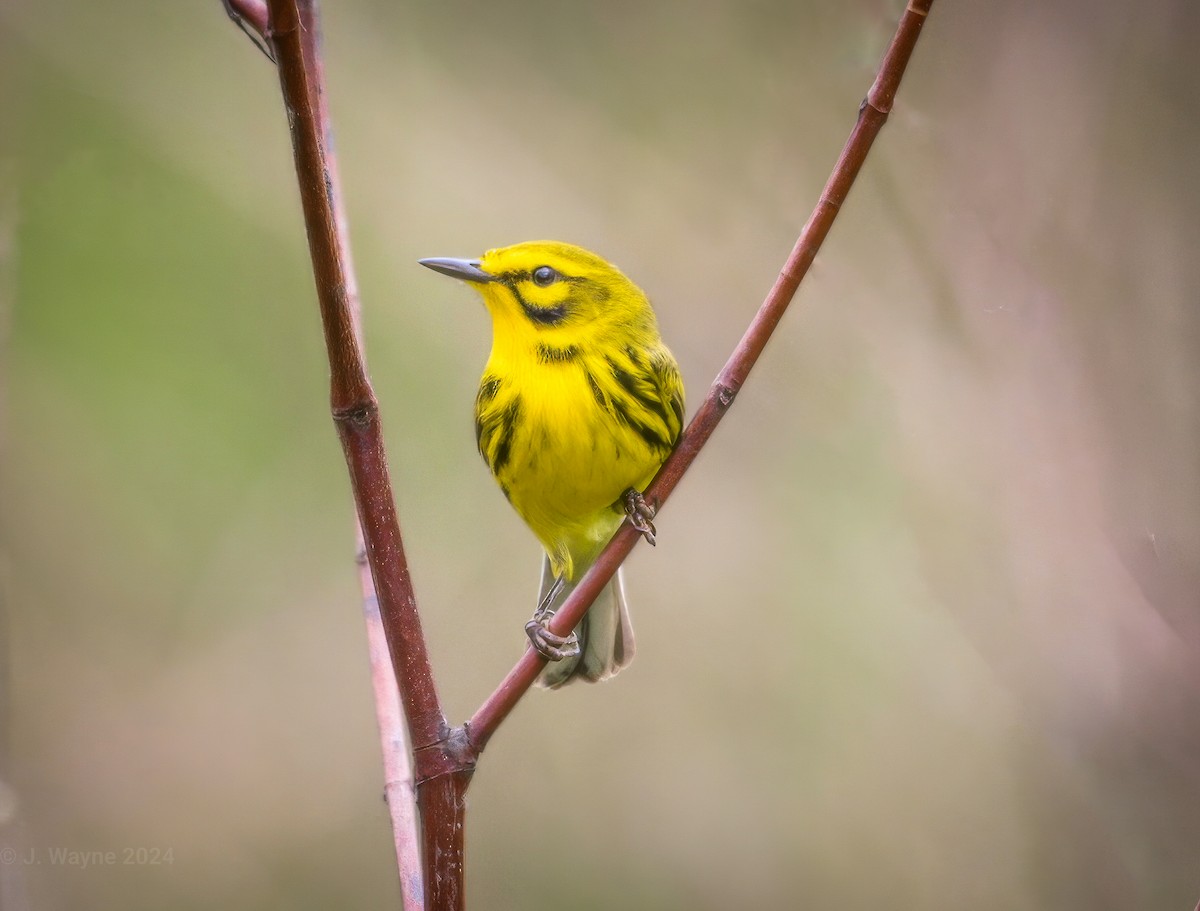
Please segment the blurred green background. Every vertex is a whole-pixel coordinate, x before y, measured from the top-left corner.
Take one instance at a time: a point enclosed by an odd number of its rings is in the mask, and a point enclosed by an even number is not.
[[[813,272],[732,412],[660,519],[660,547],[634,552],[627,582],[639,637],[639,660],[610,685],[530,695],[490,744],[470,791],[466,863],[472,908],[1190,909],[1200,895],[1200,403],[1200,192],[1197,4],[959,0],[936,5],[890,121]],[[354,569],[348,484],[328,412],[324,357],[277,78],[218,4],[7,0],[0,7],[0,310],[3,322],[3,847],[21,850],[0,871],[6,909],[391,908],[398,903]],[[470,406],[491,330],[473,294],[414,265],[422,255],[467,255],[530,237],[571,239],[612,258],[650,293],[696,405],[767,289],[818,195],[901,9],[893,0],[574,4],[356,1],[324,10],[328,80],[376,383],[406,540],[441,692],[455,722],[469,715],[519,655],[536,585],[537,550],[474,453]],[[89,869],[52,859],[50,849],[118,853]]]

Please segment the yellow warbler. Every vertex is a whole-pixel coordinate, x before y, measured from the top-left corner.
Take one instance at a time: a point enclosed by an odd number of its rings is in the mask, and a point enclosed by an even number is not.
[[[644,293],[614,266],[592,252],[561,242],[536,241],[488,251],[478,260],[438,258],[420,260],[423,266],[470,283],[482,296],[493,322],[493,345],[475,399],[477,447],[506,497],[546,550],[538,608],[526,627],[532,645],[551,660],[538,682],[554,688],[576,679],[599,681],[613,675],[632,659],[635,644],[619,572],[568,638],[552,635],[545,626],[626,516],[653,543],[653,511],[640,494],[672,449],[682,428],[685,394],[676,361],[660,339],[653,311]]]

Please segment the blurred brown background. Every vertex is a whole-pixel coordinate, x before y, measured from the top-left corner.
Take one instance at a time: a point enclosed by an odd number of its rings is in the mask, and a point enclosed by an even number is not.
[[[628,564],[640,657],[615,683],[529,697],[491,744],[470,791],[467,889],[475,909],[1190,909],[1200,895],[1200,404],[1200,176],[1199,6],[1192,2],[943,2],[935,7],[892,118],[810,278],[729,417],[660,520],[660,547],[638,549]],[[3,443],[4,845],[21,848],[0,873],[10,908],[395,908],[397,897],[353,566],[350,496],[326,404],[326,370],[277,79],[218,4],[7,0],[0,8],[0,231],[5,417]],[[491,332],[472,294],[414,265],[421,255],[465,255],[535,236],[569,239],[608,255],[649,291],[696,404],[771,282],[824,183],[900,10],[898,1],[511,4],[328,2],[325,25],[330,95],[366,314],[368,344],[410,556],[441,690],[455,722],[469,714],[519,655],[536,584],[537,549],[473,452],[470,405]],[[117,852],[84,870],[51,851]]]

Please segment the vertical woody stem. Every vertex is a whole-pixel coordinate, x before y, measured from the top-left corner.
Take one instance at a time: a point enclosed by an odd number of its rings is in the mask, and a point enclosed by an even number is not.
[[[388,472],[377,402],[368,380],[354,317],[354,282],[345,253],[344,220],[340,216],[335,177],[327,153],[321,110],[320,69],[316,52],[316,18],[313,0],[303,0],[303,18],[296,0],[269,0],[269,37],[276,56],[292,137],[296,168],[331,372],[331,409],[347,463],[380,616],[407,724],[416,768],[417,803],[421,813],[425,900],[430,909],[457,909],[463,907],[462,862],[464,792],[474,764],[455,752],[435,687],[406,560]],[[385,744],[385,760],[393,745]]]
[[[298,176],[331,371],[331,409],[346,456],[384,626],[392,652],[391,657],[416,750],[443,739],[445,726],[432,675],[391,494],[377,404],[365,371],[350,314],[347,277],[339,257],[330,174],[325,164],[312,103],[313,96],[304,66],[296,0],[270,0],[272,41],[279,59],[281,78],[291,128]]]
[[[384,771],[384,793],[391,819],[403,906],[408,911],[424,911],[424,894],[412,767],[399,694],[366,549],[362,525],[356,515],[355,530],[358,569],[371,670],[371,676]],[[365,368],[366,357],[362,331],[361,310],[336,157],[333,151],[332,128],[326,101],[323,59],[320,52],[321,32],[318,12],[315,0],[299,0],[298,5],[305,73],[309,74],[310,103],[314,109],[329,183],[337,255],[345,281],[345,296],[352,328]],[[261,11],[265,31],[266,9]]]

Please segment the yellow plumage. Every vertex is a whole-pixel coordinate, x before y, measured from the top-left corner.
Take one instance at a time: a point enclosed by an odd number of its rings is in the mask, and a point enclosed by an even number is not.
[[[559,579],[561,583],[545,607],[555,610],[624,519],[626,491],[642,491],[670,452],[683,426],[683,387],[675,360],[660,339],[653,311],[643,292],[612,265],[594,254],[570,244],[538,241],[489,251],[479,260],[422,260],[430,267],[470,282],[481,294],[493,321],[493,346],[480,383],[475,410],[478,447],[506,497],[542,543],[549,565],[543,576],[543,598]],[[554,687],[575,678],[597,680],[612,675],[632,657],[632,634],[618,576],[576,630],[581,654],[549,665],[541,682]]]

